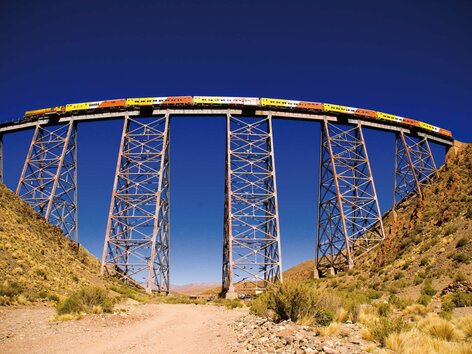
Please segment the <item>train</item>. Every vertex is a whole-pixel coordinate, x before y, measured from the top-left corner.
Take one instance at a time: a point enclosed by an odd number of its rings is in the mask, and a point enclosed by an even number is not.
[[[68,115],[127,110],[166,107],[184,107],[215,106],[230,107],[276,108],[301,112],[330,113],[338,115],[350,115],[370,120],[390,122],[397,125],[402,125],[432,132],[438,135],[452,139],[452,133],[448,130],[431,125],[427,123],[412,119],[376,111],[327,103],[271,98],[237,97],[203,96],[172,96],[168,97],[126,98],[89,102],[77,103],[34,110],[26,111],[23,118],[24,123],[43,117]]]

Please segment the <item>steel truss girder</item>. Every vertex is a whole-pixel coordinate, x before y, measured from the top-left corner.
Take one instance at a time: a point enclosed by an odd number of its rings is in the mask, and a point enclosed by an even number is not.
[[[170,163],[169,148],[170,144],[169,135],[169,126],[170,118],[167,114],[161,117],[135,118],[125,117],[116,171],[102,260],[102,274],[112,269],[126,281],[142,285],[150,293],[154,291],[169,293],[169,248],[170,236],[169,203]]]
[[[373,177],[363,135],[361,123],[354,127],[332,124],[325,120],[321,125],[319,192],[318,219],[316,246],[316,264],[315,275],[327,269],[336,270],[353,267],[355,259],[361,256],[379,244],[384,238],[384,230]]]
[[[77,141],[76,124],[72,119],[68,124],[44,126],[37,124],[21,175],[16,193],[25,201],[32,206],[34,210],[50,222],[60,228],[67,237],[78,243],[77,191]]]
[[[240,293],[253,294],[265,289],[269,284],[282,281],[282,273],[280,243],[280,236],[272,129],[272,116],[249,118],[240,116],[235,117],[228,114],[226,129],[227,133],[224,226],[223,279],[222,289],[224,293]]]
[[[414,137],[406,135],[402,132],[398,132],[396,135],[395,160],[394,197],[394,207],[401,202],[416,192],[422,199],[422,186],[430,181],[432,178],[437,177],[438,173],[432,153],[429,144],[427,137]]]

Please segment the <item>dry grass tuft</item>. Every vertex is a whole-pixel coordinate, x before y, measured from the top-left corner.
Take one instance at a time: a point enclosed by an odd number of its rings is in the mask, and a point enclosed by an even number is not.
[[[403,310],[402,314],[405,316],[414,315],[418,315],[422,316],[426,315],[429,311],[428,307],[425,306],[420,304],[414,304],[409,306],[408,306]]]
[[[446,320],[441,318],[435,314],[429,314],[425,319],[421,320],[418,324],[418,328],[423,332],[432,336],[432,337],[448,341],[459,341],[464,338],[464,334],[458,329],[450,322]]]
[[[341,329],[341,325],[339,323],[335,322],[334,322],[329,325],[329,326],[320,328],[319,331],[320,336],[330,336],[335,335],[339,333]]]
[[[440,339],[434,338],[416,329],[414,329],[406,332],[396,333],[391,333],[385,341],[386,347],[399,354],[416,354],[420,353],[437,354],[449,353],[460,354],[471,354],[472,350],[470,343],[462,342],[461,343],[445,341]]]

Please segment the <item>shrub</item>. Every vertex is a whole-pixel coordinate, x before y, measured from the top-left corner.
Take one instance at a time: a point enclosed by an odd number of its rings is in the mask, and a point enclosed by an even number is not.
[[[409,325],[403,318],[399,317],[398,318],[392,317],[390,318],[382,317],[377,321],[375,321],[369,324],[368,327],[372,335],[372,337],[380,342],[381,346],[385,346],[385,341],[387,337],[393,333],[399,333],[407,330],[411,327]]]
[[[465,307],[472,306],[472,293],[458,292],[457,292],[452,295],[452,299],[451,300],[457,308],[458,307]]]
[[[317,293],[314,288],[305,283],[289,283],[279,284],[270,288],[254,300],[251,305],[251,312],[256,315],[269,316],[273,317],[277,321],[286,320],[290,319],[295,322],[303,321],[305,323],[310,319],[315,323],[325,326],[332,322],[334,315],[334,310],[326,305],[330,300]]]
[[[108,297],[107,293],[104,289],[96,287],[85,287],[76,292],[73,293],[57,305],[56,310],[58,315],[79,313],[84,312],[92,312],[100,306],[102,312],[111,312],[113,308],[113,301]]]
[[[427,258],[422,258],[420,262],[420,266],[427,266],[429,263],[429,259]]]
[[[426,306],[430,303],[431,299],[431,296],[427,295],[422,295],[418,298],[417,303],[421,305]]]
[[[426,285],[421,289],[421,294],[423,295],[427,295],[431,297],[434,296],[437,292],[437,290],[432,287],[431,282],[432,281],[428,281],[424,284]]]
[[[381,303],[377,305],[378,314],[383,317],[387,317],[392,313],[392,309],[389,303]]]
[[[456,305],[451,301],[444,301],[441,307],[442,311],[447,312],[451,312],[455,309]]]
[[[460,248],[463,247],[468,244],[468,239],[464,238],[460,238],[456,244],[456,248]]]
[[[450,225],[445,228],[445,236],[447,236],[453,234],[457,231],[458,227],[457,225],[453,224],[454,225]]]
[[[15,282],[4,282],[0,287],[0,296],[5,296],[11,298],[12,298],[22,293],[23,293],[24,289],[23,288],[19,283]]]
[[[449,255],[448,258],[458,263],[468,263],[469,261],[469,256],[463,253],[453,253]]]
[[[459,273],[456,274],[454,278],[454,282],[459,282],[466,281],[467,279],[467,278],[464,274],[459,272]]]

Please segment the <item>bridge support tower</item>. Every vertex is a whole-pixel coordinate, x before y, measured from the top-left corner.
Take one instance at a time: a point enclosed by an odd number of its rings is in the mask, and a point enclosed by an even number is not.
[[[384,231],[375,187],[360,122],[354,127],[329,123],[326,119],[321,125],[319,192],[318,219],[316,244],[315,277],[320,276],[323,272],[333,274],[337,271],[352,268],[356,259],[378,245],[384,238]]]
[[[42,126],[38,123],[35,129],[31,144],[29,149],[16,192],[22,199],[32,206],[34,210],[50,222],[60,228],[67,237],[78,243],[77,193],[77,142],[76,123],[71,119],[68,124]]]
[[[132,118],[125,116],[111,203],[102,260],[102,275],[105,271],[115,273],[129,283],[145,287],[148,293],[155,291],[169,293],[169,247],[170,235],[169,212],[169,145],[169,123],[171,117],[167,114],[159,117],[141,118]]]
[[[224,227],[223,278],[222,293],[228,298],[235,297],[239,294],[255,294],[265,289],[270,284],[282,281],[282,273],[280,245],[280,232],[278,211],[271,114],[262,118],[236,117],[228,114],[226,128],[227,134]]]
[[[414,193],[417,193],[422,199],[422,186],[433,178],[437,177],[438,173],[427,137],[415,137],[406,135],[401,131],[396,133],[395,161],[394,198],[394,207]]]

